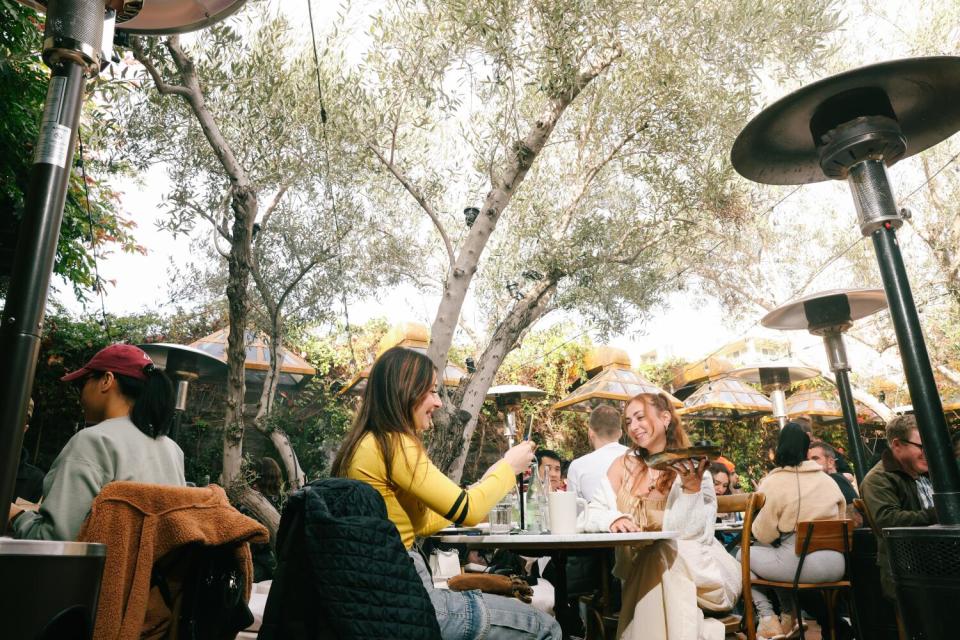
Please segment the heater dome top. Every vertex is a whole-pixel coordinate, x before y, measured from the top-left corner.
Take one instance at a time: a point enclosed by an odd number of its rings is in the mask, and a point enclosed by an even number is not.
[[[244,4],[245,0],[104,0],[104,6],[117,10],[116,30],[145,35],[160,35],[191,32],[198,30],[217,22],[233,14]],[[45,13],[49,0],[18,0],[20,3]]]
[[[960,57],[943,56],[912,58],[886,62],[855,69],[814,82],[782,98],[756,115],[739,134],[732,148],[731,161],[738,173],[753,181],[767,184],[790,185],[818,182],[828,179],[821,168],[818,149],[821,141],[815,139],[814,130],[821,134],[825,124],[833,121],[835,126],[862,116],[885,116],[897,122],[906,141],[905,153],[889,160],[888,164],[918,153],[946,139],[960,128]]]

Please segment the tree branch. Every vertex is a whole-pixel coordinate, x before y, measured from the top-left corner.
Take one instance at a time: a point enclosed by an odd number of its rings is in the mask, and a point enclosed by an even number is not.
[[[260,232],[261,234],[265,232],[269,221],[273,213],[277,207],[280,201],[288,189],[288,184],[282,184],[266,208],[261,218],[260,227]]]
[[[502,214],[550,137],[565,110],[587,85],[622,55],[622,48],[618,46],[596,65],[578,74],[569,88],[550,99],[524,138],[514,143],[503,171],[486,196],[481,212],[468,233],[445,284],[445,290],[431,329],[431,340],[427,353],[439,371],[444,368],[453,337],[453,333],[469,288],[483,252]]]
[[[159,93],[163,95],[177,95],[185,97],[189,97],[191,93],[190,89],[184,86],[170,84],[164,81],[161,75],[156,67],[148,57],[138,36],[131,39],[131,48],[135,58],[142,64],[154,82]]]
[[[560,237],[566,234],[573,219],[575,213],[580,204],[583,200],[589,188],[599,173],[612,161],[618,156],[620,151],[637,136],[638,132],[634,131],[625,136],[599,163],[588,169],[582,180],[580,189],[573,201],[566,207],[560,218],[561,224],[557,226],[559,233],[555,233],[555,237]]]
[[[418,203],[432,221],[440,236],[445,246],[450,268],[454,266],[456,259],[452,243],[445,228],[434,210],[419,190],[390,160],[383,156],[377,148],[370,141],[366,141],[366,146],[402,185]]]
[[[233,151],[205,103],[194,64],[182,49],[178,34],[166,39],[166,46],[180,75],[186,91],[177,93],[186,99],[199,123],[204,134],[234,187],[239,186],[249,187],[250,182],[244,169],[238,162]]]

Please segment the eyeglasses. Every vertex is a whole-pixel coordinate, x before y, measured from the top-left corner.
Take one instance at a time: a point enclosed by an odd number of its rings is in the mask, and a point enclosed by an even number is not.
[[[902,443],[912,445],[923,451],[924,449],[923,445],[920,443],[913,442],[909,440],[901,440]]]

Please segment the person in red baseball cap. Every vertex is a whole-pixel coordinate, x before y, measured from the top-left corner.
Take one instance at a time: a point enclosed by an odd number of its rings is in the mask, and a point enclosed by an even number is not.
[[[172,383],[163,371],[155,368],[147,353],[132,345],[114,344],[101,350],[82,367],[62,377],[62,381],[71,383],[79,390],[85,421],[92,426],[81,430],[70,439],[51,467],[43,482],[43,500],[37,511],[12,504],[7,525],[16,538],[58,540],[74,540],[95,498],[106,483],[119,480],[184,486],[183,451],[167,434],[173,418],[174,394]]]

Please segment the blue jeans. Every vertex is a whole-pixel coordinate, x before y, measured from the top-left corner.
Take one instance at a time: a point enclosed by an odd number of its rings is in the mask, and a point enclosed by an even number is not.
[[[460,592],[434,588],[431,576],[421,555],[412,549],[409,554],[434,606],[443,640],[518,640],[525,639],[548,640],[561,640],[562,634],[559,624],[554,618],[516,599],[482,592],[478,590]]]

